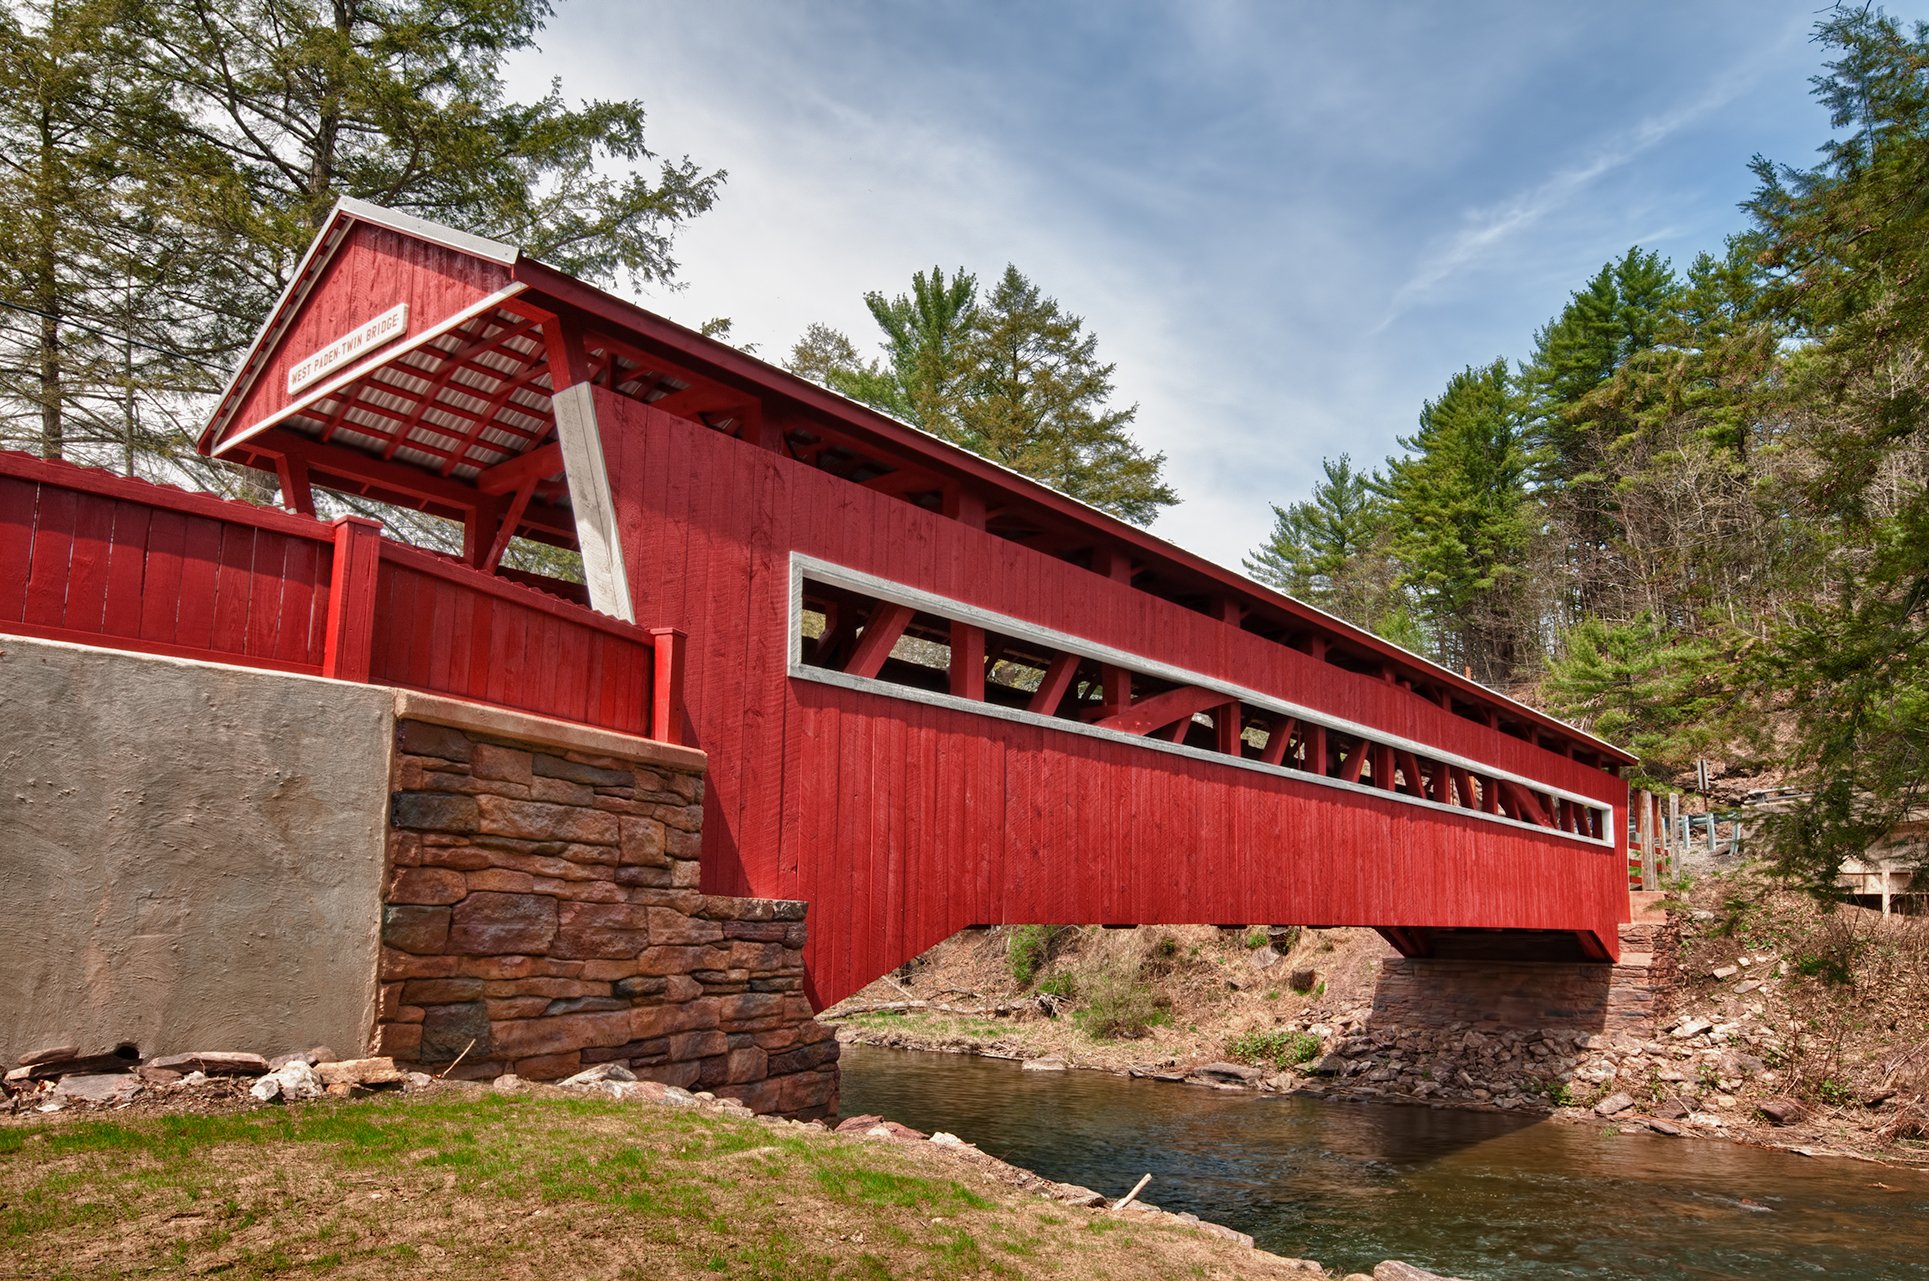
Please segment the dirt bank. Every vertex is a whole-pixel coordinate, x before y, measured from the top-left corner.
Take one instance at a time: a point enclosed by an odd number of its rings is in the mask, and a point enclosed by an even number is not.
[[[962,933],[826,1014],[844,1040],[1033,1060],[1232,1088],[1306,1092],[1481,1109],[1539,1112],[1575,1122],[1929,1166],[1929,921],[1843,907],[1829,912],[1745,869],[1700,881],[1671,902],[1667,944],[1677,978],[1652,1031],[1593,1033],[1459,1023],[1443,1028],[1397,1027],[1374,1021],[1373,1000],[1380,965],[1393,951],[1372,931],[1152,926],[1133,930],[1005,928]]]

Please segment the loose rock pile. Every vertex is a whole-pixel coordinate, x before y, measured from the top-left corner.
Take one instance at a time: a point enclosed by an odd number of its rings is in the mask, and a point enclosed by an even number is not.
[[[377,1090],[428,1086],[433,1080],[425,1074],[404,1072],[388,1057],[342,1060],[324,1045],[267,1057],[251,1052],[207,1051],[143,1058],[136,1047],[125,1044],[105,1053],[82,1054],[76,1045],[44,1047],[26,1055],[0,1079],[10,1111],[56,1112],[75,1106],[102,1108],[125,1106],[140,1100],[166,1100],[199,1094],[218,1098],[249,1097],[260,1103],[296,1102],[323,1097],[348,1097]]]

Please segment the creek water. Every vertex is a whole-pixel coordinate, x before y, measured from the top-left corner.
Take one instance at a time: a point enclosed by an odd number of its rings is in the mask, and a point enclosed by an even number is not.
[[[1249,1232],[1260,1247],[1351,1272],[1394,1257],[1451,1276],[1487,1281],[1553,1278],[1732,1281],[1812,1276],[1847,1281],[1929,1281],[1929,1173],[1646,1133],[1607,1133],[1605,1124],[1569,1124],[1524,1116],[1225,1092],[1085,1071],[1038,1072],[1004,1061],[846,1045],[843,1060],[843,1114],[877,1113],[927,1132],[944,1129],[1007,1161],[1117,1198],[1149,1171],[1145,1200]]]

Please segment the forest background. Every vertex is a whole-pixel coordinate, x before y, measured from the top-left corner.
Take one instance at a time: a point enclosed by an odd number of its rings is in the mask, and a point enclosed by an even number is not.
[[[1635,749],[1646,782],[1679,786],[1699,761],[1810,792],[1769,834],[1786,869],[1817,889],[1919,807],[1929,764],[1929,28],[1859,5],[1826,12],[1815,29],[1825,66],[1813,83],[1835,133],[1810,168],[1754,157],[1755,190],[1726,243],[1678,265],[1636,246],[1600,268],[1512,358],[1482,354],[1423,406],[1398,455],[1374,467],[1332,457],[1310,496],[1277,507],[1274,533],[1245,563],[1255,577]],[[649,151],[641,102],[508,99],[503,62],[532,44],[551,10],[538,0],[5,0],[0,7],[0,443],[267,501],[273,486],[196,457],[188,442],[326,213],[340,195],[358,196],[508,241],[593,282],[635,288],[673,284],[675,231],[719,199],[726,175]],[[875,351],[824,325],[804,333],[786,361],[797,372],[1140,524],[1176,500],[1159,456],[1139,448],[1091,333],[1013,265],[983,286],[966,270],[920,272],[906,293],[866,292]],[[434,543],[447,531],[383,511],[397,535]]]

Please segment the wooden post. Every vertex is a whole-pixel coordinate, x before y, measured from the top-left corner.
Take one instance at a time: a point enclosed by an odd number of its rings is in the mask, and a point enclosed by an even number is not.
[[[1656,843],[1655,824],[1656,808],[1652,793],[1644,789],[1640,793],[1639,827],[1641,842],[1641,887],[1644,891],[1653,889],[1656,882]]]
[[[978,701],[984,700],[986,662],[984,629],[974,625],[953,621],[950,630],[949,692],[957,697]]]
[[[375,608],[381,549],[381,525],[365,517],[344,517],[332,522],[334,537],[328,612],[324,645],[323,676],[366,683],[371,675]]]
[[[1685,845],[1685,834],[1681,829],[1681,799],[1679,793],[1670,793],[1668,800],[1669,817],[1668,832],[1668,862],[1666,875],[1672,879],[1680,876],[1679,857],[1682,846]]]
[[[649,721],[649,737],[670,744],[682,744],[680,717],[682,701],[684,633],[677,628],[650,628],[654,661],[651,690],[652,703]]]

